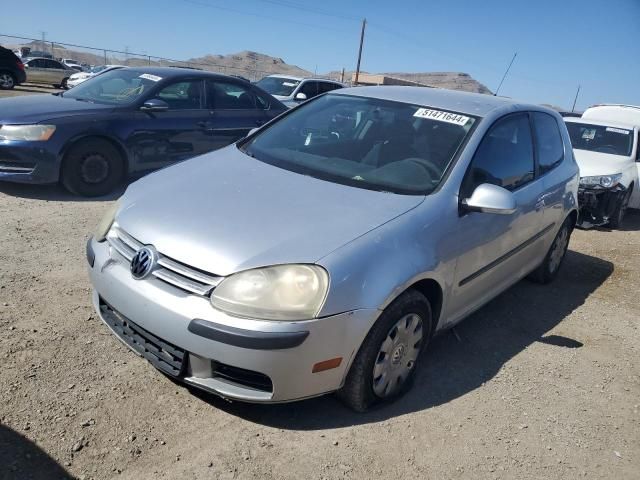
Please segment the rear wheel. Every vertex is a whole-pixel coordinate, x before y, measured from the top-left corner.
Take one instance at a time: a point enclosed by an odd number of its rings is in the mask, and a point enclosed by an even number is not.
[[[561,265],[566,255],[573,227],[573,221],[569,216],[563,223],[554,240],[543,262],[529,277],[533,281],[543,284],[547,284],[554,280],[558,273]]]
[[[61,176],[64,187],[71,192],[80,195],[90,197],[104,195],[115,189],[122,179],[124,174],[124,161],[118,150],[108,141],[101,139],[87,139],[73,146],[64,157]]]
[[[68,78],[64,78],[60,86],[63,89],[68,89]]]
[[[375,404],[396,399],[406,392],[411,387],[420,356],[431,336],[432,318],[429,301],[419,292],[411,290],[403,294],[385,309],[366,337],[352,364],[342,389],[337,392],[339,397],[347,406],[362,413]]]
[[[623,198],[618,206],[612,215],[609,221],[609,226],[614,229],[619,229],[621,226],[627,211],[631,196],[632,192],[632,188],[629,188],[626,192]]]
[[[8,90],[13,89],[16,83],[16,82],[12,74],[8,72],[0,72],[0,89],[4,90]]]

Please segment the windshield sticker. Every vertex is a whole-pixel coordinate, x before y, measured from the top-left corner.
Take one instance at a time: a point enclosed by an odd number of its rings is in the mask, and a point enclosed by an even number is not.
[[[469,119],[469,117],[449,112],[430,109],[424,108],[420,108],[412,115],[415,117],[428,119],[464,126]]]
[[[623,134],[628,135],[631,133],[629,132],[631,131],[622,129],[611,127],[607,127],[606,130],[608,132]]]
[[[297,85],[297,83],[285,82],[283,82],[282,86],[292,87]]]
[[[142,74],[138,77],[141,78],[149,80],[156,82],[162,80],[162,77],[150,74]]]
[[[592,140],[595,138],[596,130],[594,129],[585,129],[582,134],[582,139],[588,140]]]

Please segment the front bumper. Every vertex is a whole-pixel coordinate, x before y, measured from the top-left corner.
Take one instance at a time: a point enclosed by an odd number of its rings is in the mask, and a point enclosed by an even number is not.
[[[586,188],[581,186],[578,191],[579,215],[577,226],[586,229],[607,224],[623,200],[627,190],[624,186],[619,184],[612,188]]]
[[[48,149],[48,142],[4,141],[0,140],[0,181],[6,181],[22,183],[52,183],[58,181],[59,169],[57,159],[57,155]]]
[[[93,302],[100,317],[123,342],[153,363],[156,367],[186,383],[231,400],[272,403],[292,401],[328,393],[341,387],[353,357],[379,314],[379,310],[357,310],[320,319],[294,322],[275,322],[232,317],[214,309],[206,298],[187,293],[154,277],[136,281],[130,274],[128,262],[105,242],[98,243],[91,239],[87,247],[90,277],[94,287]],[[158,341],[168,345],[169,360],[177,362],[174,352],[184,352],[184,359],[167,370],[157,360]],[[313,373],[313,366],[320,362],[341,357],[343,361],[335,368]],[[140,340],[137,347],[130,342],[137,335]],[[150,341],[152,346],[139,348]]]

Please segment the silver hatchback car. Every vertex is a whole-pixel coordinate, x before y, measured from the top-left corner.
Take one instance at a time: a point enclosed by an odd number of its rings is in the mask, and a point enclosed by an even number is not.
[[[451,327],[526,275],[546,284],[558,274],[577,216],[578,171],[563,118],[547,108],[484,95],[416,87],[365,87],[340,90],[318,97],[270,122],[238,143],[157,172],[132,184],[101,222],[86,246],[95,307],[102,320],[121,340],[166,374],[227,399],[251,402],[287,402],[336,391],[343,401],[358,411],[406,392],[433,334]]]

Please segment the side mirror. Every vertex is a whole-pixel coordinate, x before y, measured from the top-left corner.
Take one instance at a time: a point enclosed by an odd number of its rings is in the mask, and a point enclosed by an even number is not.
[[[140,108],[140,110],[148,112],[156,112],[165,111],[169,109],[169,105],[164,101],[159,99],[150,99],[144,102],[144,103]]]
[[[496,185],[484,183],[476,187],[470,198],[462,200],[462,205],[465,210],[477,212],[508,215],[514,213],[516,209],[516,204],[515,199],[512,193],[504,188]]]
[[[295,95],[295,100],[299,101],[303,101],[307,100],[307,95],[301,92]]]

